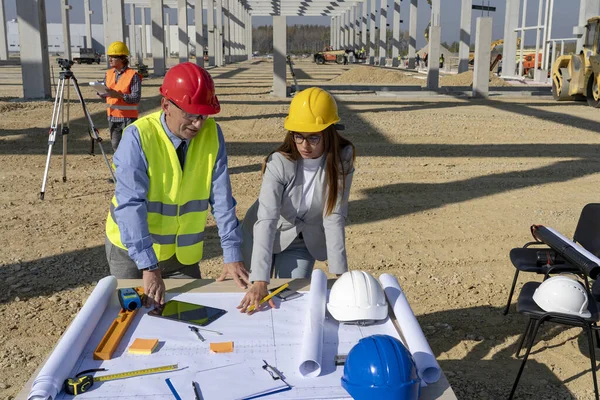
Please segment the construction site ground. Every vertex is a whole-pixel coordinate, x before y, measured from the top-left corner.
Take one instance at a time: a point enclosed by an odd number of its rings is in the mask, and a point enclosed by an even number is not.
[[[544,223],[571,237],[583,205],[599,200],[600,112],[579,102],[554,102],[551,97],[502,96],[485,100],[441,96],[418,98],[382,97],[369,93],[345,95],[337,89],[339,112],[346,129],[343,134],[356,144],[357,160],[350,200],[346,240],[349,268],[365,270],[377,276],[385,272],[397,276],[440,364],[459,399],[506,399],[521,362],[514,357],[517,342],[528,321],[512,307],[507,317],[502,314],[514,272],[508,257],[510,249],[531,240],[529,226]],[[59,135],[52,157],[45,201],[38,200],[48,148],[47,138],[53,107],[52,100],[24,102],[20,66],[0,66],[0,399],[12,399],[49,353],[99,279],[109,274],[104,248],[104,226],[114,186],[106,180],[110,175],[97,147],[95,156],[89,155],[90,142],[80,104],[70,106],[71,132],[68,136],[67,183],[62,182],[62,139]],[[211,69],[223,111],[215,117],[226,137],[233,192],[238,202],[237,214],[241,219],[258,195],[261,182],[260,167],[265,156],[281,142],[285,134],[283,123],[290,100],[272,97],[272,62],[252,61]],[[542,328],[517,392],[517,399],[590,399],[594,397],[587,342],[580,329],[549,325]],[[295,66],[300,85],[344,85],[351,74],[357,83],[393,84],[413,77],[386,77],[391,71],[355,65],[318,65],[302,59]],[[110,155],[105,106],[86,83],[103,78],[103,66],[74,65],[73,70],[80,83],[94,121],[101,132],[104,148]],[[213,218],[209,220],[201,270],[205,279],[219,276],[223,259]],[[142,115],[158,109],[160,77],[143,80]],[[516,293],[527,280],[540,280],[539,276],[522,274]],[[316,266],[326,270],[326,262]]]

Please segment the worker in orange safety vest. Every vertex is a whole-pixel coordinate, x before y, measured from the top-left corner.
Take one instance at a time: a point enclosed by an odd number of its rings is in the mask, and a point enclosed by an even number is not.
[[[106,71],[104,83],[108,88],[105,94],[98,95],[106,100],[109,128],[113,151],[116,151],[122,136],[124,128],[138,119],[138,106],[141,96],[141,85],[142,77],[134,70],[129,67],[129,51],[125,43],[117,41],[110,44],[108,48],[107,54],[111,68]]]

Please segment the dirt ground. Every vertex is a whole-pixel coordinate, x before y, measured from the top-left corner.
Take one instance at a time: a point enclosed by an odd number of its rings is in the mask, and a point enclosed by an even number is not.
[[[387,271],[397,276],[449,381],[460,399],[506,399],[521,361],[514,358],[516,343],[527,322],[513,308],[507,317],[502,315],[514,271],[508,259],[509,250],[530,240],[529,225],[543,223],[571,236],[583,205],[598,201],[600,112],[581,103],[556,103],[550,97],[498,96],[485,101],[444,96],[379,97],[368,93],[337,98],[346,136],[356,144],[358,155],[350,202],[350,223],[346,230],[349,266],[379,275]],[[62,181],[60,136],[52,154],[45,201],[38,200],[48,148],[47,137],[53,106],[51,101],[23,102],[19,66],[1,66],[0,77],[0,399],[12,399],[49,352],[100,278],[109,274],[104,252],[104,224],[114,187],[107,181],[109,173],[97,147],[95,157],[88,154],[90,143],[79,104],[70,106],[71,133],[68,137],[67,182]],[[259,169],[262,158],[283,139],[282,123],[290,100],[271,98],[272,64],[254,61],[212,69],[223,111],[216,117],[226,137],[232,183],[240,219],[257,197],[261,181]],[[548,325],[543,328],[518,388],[518,399],[589,399],[594,397],[586,339],[579,330]],[[102,66],[74,66],[95,123],[107,140],[105,108],[86,83],[103,77]],[[295,65],[301,85],[328,85],[344,72],[367,67],[328,65],[320,66],[301,60]],[[204,277],[216,278],[223,263],[214,221],[210,221],[201,268]],[[144,80],[142,110],[148,112],[158,107],[160,78]],[[517,291],[525,281],[539,278],[522,275]],[[104,149],[111,154],[109,140],[103,141]]]

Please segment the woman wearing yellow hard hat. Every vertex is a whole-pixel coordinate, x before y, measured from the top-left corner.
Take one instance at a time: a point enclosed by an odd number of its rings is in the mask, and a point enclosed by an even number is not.
[[[283,127],[288,131],[282,144],[266,158],[263,167],[263,179],[259,198],[248,211],[242,225],[243,244],[242,249],[246,267],[250,268],[250,280],[252,284],[238,307],[244,313],[251,304],[258,309],[259,301],[267,295],[267,286],[271,276],[278,278],[310,278],[315,261],[328,260],[329,272],[341,275],[348,270],[345,247],[345,225],[350,187],[354,170],[355,149],[353,144],[338,133],[335,124],[340,120],[335,99],[325,90],[314,87],[300,92],[293,98]],[[268,303],[274,307],[272,300]]]

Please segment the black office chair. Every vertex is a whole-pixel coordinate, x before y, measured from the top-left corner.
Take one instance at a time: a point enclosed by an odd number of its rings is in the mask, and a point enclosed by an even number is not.
[[[586,288],[588,299],[588,310],[592,315],[588,318],[553,312],[547,312],[541,309],[533,300],[533,296],[536,290],[542,283],[537,282],[527,282],[521,290],[517,303],[517,311],[522,314],[527,315],[529,319],[525,332],[522,335],[517,348],[516,357],[519,357],[523,345],[527,336],[529,336],[527,347],[524,357],[510,393],[509,400],[513,398],[515,392],[540,326],[546,322],[552,322],[569,326],[581,327],[586,331],[590,357],[595,394],[595,399],[599,399],[596,371],[596,364],[595,351],[592,331],[597,332],[596,323],[600,320],[600,316],[597,303]]]
[[[580,270],[566,262],[564,264],[544,265],[540,265],[538,262],[537,252],[545,250],[550,250],[548,246],[540,242],[528,242],[521,248],[513,248],[510,252],[510,258],[513,265],[516,269],[506,306],[503,312],[504,316],[508,313],[518,278],[520,272],[530,272],[547,276],[551,273],[555,274],[558,273],[570,272],[580,275],[584,280],[587,288],[589,291],[589,283],[585,274],[581,274]],[[573,240],[598,257],[600,254],[600,203],[589,203],[582,209],[574,235]]]

